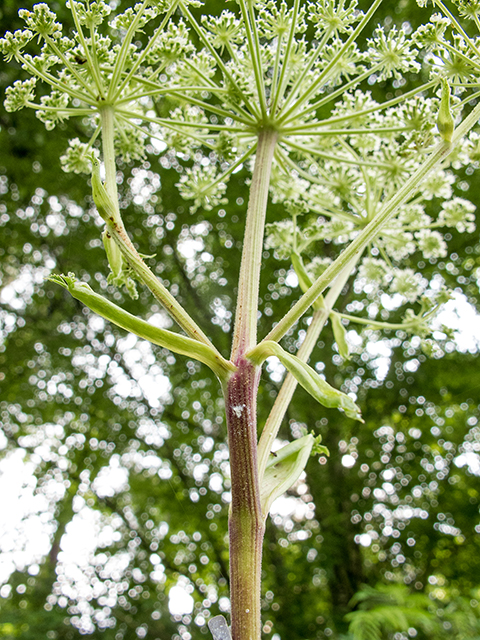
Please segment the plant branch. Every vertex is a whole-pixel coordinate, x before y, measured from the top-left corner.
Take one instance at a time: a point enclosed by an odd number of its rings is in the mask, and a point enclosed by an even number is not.
[[[99,71],[98,63],[95,52],[92,57],[92,52],[88,46],[81,25],[74,2],[68,4],[69,5],[76,27],[79,40],[83,48],[84,55],[87,59],[87,64],[93,78],[97,91],[101,98],[104,98],[104,89],[101,75]]]
[[[292,18],[285,52],[283,57],[280,75],[277,82],[277,70],[278,62],[276,57],[275,64],[275,68],[272,83],[272,91],[273,99],[269,114],[274,118],[277,107],[285,90],[287,81],[288,81],[287,66],[286,62],[289,58],[295,35],[295,29],[299,8],[299,0],[295,0],[292,12]],[[280,57],[282,40],[280,36],[277,45],[277,56]]]
[[[201,27],[183,2],[179,0],[179,4],[184,14],[188,19],[203,44],[210,52],[217,62],[218,65],[224,76],[241,96],[244,101],[246,106],[254,116],[258,116],[258,113],[256,109],[250,102],[248,97],[237,83],[227,68],[221,57],[212,45],[207,35]],[[230,117],[235,118],[235,114],[230,114]]]
[[[112,210],[101,212],[107,225],[109,235],[113,238],[119,247],[122,254],[140,281],[146,285],[155,297],[171,316],[186,333],[189,337],[202,343],[214,350],[217,355],[221,356],[208,338],[187,312],[178,302],[160,281],[145,263],[128,236],[119,213],[116,179],[116,170],[114,148],[114,111],[112,107],[106,107],[101,111],[103,128],[102,138],[106,178],[105,188],[107,192]]]
[[[316,91],[327,78],[330,72],[352,44],[358,37],[361,32],[367,25],[377,8],[381,4],[382,0],[374,0],[369,9],[350,36],[336,54],[322,71],[306,92],[284,113],[280,119],[280,123],[286,122],[293,113],[297,113]]]
[[[118,87],[113,97],[113,101],[117,104],[118,99],[121,95],[122,91],[127,87],[129,82],[143,63],[146,57],[155,44],[160,33],[162,33],[169,19],[176,9],[178,2],[173,2],[160,25],[159,25],[150,39],[145,49],[141,53],[123,80]]]

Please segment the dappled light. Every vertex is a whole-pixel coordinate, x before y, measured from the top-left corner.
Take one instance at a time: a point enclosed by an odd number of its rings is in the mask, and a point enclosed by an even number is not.
[[[3,7],[0,47],[6,62],[0,79],[5,99],[0,125],[0,637],[24,640],[100,638],[107,640],[198,640],[211,637],[208,621],[224,614],[235,640],[473,640],[480,635],[480,374],[480,246],[478,236],[480,138],[478,2],[391,3],[324,0],[248,1],[147,0],[71,1],[64,3]]]

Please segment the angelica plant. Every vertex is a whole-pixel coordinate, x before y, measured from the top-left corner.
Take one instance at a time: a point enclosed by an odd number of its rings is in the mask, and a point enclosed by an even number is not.
[[[413,35],[404,29],[377,27],[362,49],[356,42],[373,19],[381,0],[375,0],[364,14],[354,2],[239,0],[218,15],[200,15],[198,0],[144,0],[114,16],[108,3],[68,0],[76,30],[66,35],[52,10],[44,3],[19,12],[27,28],[3,36],[0,47],[6,59],[18,61],[25,75],[6,91],[6,111],[31,108],[49,131],[68,119],[81,118],[85,139],[73,138],[60,161],[64,170],[91,175],[92,197],[104,224],[103,239],[111,272],[110,282],[136,296],[135,280],[145,286],[179,326],[179,333],[155,328],[99,295],[71,274],[51,278],[105,319],[156,344],[206,364],[216,374],[224,395],[230,457],[232,497],[229,522],[230,550],[231,620],[233,640],[257,640],[261,635],[260,594],[262,543],[270,505],[299,478],[312,451],[321,451],[321,435],[305,434],[272,456],[272,447],[298,382],[325,408],[343,411],[346,419],[362,420],[355,398],[333,387],[307,363],[324,326],[331,321],[339,354],[345,359],[351,355],[344,324],[410,332],[428,340],[436,314],[449,295],[401,262],[417,251],[427,260],[446,255],[447,246],[441,230],[452,226],[462,233],[474,231],[474,204],[453,194],[454,170],[478,158],[478,135],[470,132],[480,116],[480,106],[468,107],[477,97],[478,59],[476,42],[445,7]],[[152,139],[158,141],[180,169],[178,189],[194,214],[228,204],[228,178],[241,166],[251,170],[231,353],[222,354],[208,337],[208,327],[200,327],[148,265],[132,241],[123,221],[116,183],[117,163],[141,162]],[[274,317],[270,333],[257,337],[258,296],[264,247],[291,261],[299,286],[299,299],[284,317]],[[262,363],[275,355],[289,372],[264,425],[256,426],[256,399]],[[421,49],[426,49],[432,76],[423,85],[380,102],[373,98],[368,86],[387,81],[397,89],[421,69]],[[342,291],[349,280],[377,302],[377,314],[355,315],[339,310]],[[280,341],[310,309],[311,322],[296,355],[281,347]],[[384,321],[380,296],[386,291],[406,306],[402,323]],[[267,224],[268,199],[286,212],[283,221]],[[458,10],[478,25],[477,12],[461,3]],[[102,155],[104,180],[98,163]]]

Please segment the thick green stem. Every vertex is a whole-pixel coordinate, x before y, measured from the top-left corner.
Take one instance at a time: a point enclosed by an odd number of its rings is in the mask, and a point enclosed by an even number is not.
[[[244,239],[239,281],[235,326],[231,358],[234,362],[245,353],[256,345],[259,282],[262,257],[265,220],[269,183],[273,156],[278,133],[272,130],[265,129],[259,132],[255,165],[251,184]]]
[[[230,458],[232,499],[229,520],[230,554],[231,618],[232,640],[261,640],[261,612],[260,607],[262,546],[264,534],[264,520],[261,509],[257,465],[256,402],[260,369],[242,357],[237,363],[238,368],[225,385],[225,392]]]
[[[116,169],[114,143],[114,125],[115,115],[114,108],[110,106],[100,110],[102,130],[102,147],[105,170],[105,188],[118,209],[118,196],[116,180]]]

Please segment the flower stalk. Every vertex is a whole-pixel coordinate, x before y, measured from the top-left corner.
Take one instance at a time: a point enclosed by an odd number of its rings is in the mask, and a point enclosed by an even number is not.
[[[221,357],[219,353],[202,330],[148,267],[129,238],[119,214],[118,199],[116,183],[116,172],[114,142],[114,111],[112,107],[107,107],[101,111],[103,129],[102,134],[102,142],[106,177],[105,190],[110,202],[112,214],[104,218],[107,225],[106,230],[117,244],[122,254],[140,281],[147,286],[155,297],[184,331],[192,338],[206,345]],[[102,214],[100,208],[98,213]]]
[[[234,333],[231,355],[231,359],[234,363],[241,356],[256,345],[258,303],[260,272],[262,257],[266,210],[270,177],[274,152],[278,134],[272,129],[265,129],[260,131],[258,138],[257,150],[248,206],[240,271]]]

